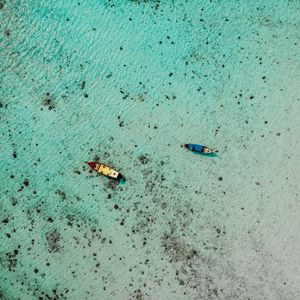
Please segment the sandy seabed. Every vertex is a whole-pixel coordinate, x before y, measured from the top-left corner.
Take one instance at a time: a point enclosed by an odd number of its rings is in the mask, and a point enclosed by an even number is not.
[[[1,129],[0,234],[0,299],[103,299],[112,300],[269,299],[300,299],[300,243],[298,238],[300,227],[299,191],[300,141],[299,137],[300,89],[300,3],[296,1],[87,1],[12,1],[0,2],[1,26],[0,46],[1,70],[1,92],[0,107]],[[114,187],[108,179],[89,172],[84,161],[99,160],[113,166],[125,175],[127,182]],[[219,149],[218,157],[212,158],[195,155],[180,148],[180,143],[201,143]]]

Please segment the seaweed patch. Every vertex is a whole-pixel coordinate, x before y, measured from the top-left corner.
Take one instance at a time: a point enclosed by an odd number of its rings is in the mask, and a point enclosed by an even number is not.
[[[63,251],[63,247],[61,247],[59,243],[61,239],[61,237],[60,233],[56,230],[52,230],[46,234],[46,239],[48,243],[48,252],[52,253],[56,253],[61,252]]]

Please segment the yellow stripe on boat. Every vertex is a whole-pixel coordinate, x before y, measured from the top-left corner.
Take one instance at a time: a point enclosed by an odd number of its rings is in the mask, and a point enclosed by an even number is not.
[[[117,178],[117,177],[119,173],[117,172],[113,169],[105,165],[101,164],[99,164],[99,167],[97,171],[102,174],[110,177]]]
[[[100,164],[98,171],[98,172],[107,176],[110,176],[113,170],[110,168],[102,164]]]

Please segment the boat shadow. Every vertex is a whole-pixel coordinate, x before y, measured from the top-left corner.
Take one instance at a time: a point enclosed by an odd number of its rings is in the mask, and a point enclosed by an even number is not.
[[[118,183],[122,185],[126,183],[126,178],[121,178],[123,179],[118,180]]]
[[[204,157],[215,158],[219,158],[219,157],[216,153],[212,153],[204,154],[206,153],[193,152],[193,154],[198,155]]]

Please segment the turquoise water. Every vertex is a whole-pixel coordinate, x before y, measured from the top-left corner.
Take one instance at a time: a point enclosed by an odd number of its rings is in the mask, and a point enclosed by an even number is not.
[[[300,217],[299,202],[299,176],[300,48],[300,3],[296,1],[84,1],[10,1],[1,1],[1,92],[0,107],[1,129],[1,200],[0,291],[1,299],[245,299],[300,299],[299,242]],[[96,159],[111,165],[126,175],[126,183],[113,188],[108,179],[89,172],[84,162]],[[199,143],[219,149],[218,157],[212,158],[195,155],[180,148],[180,143]]]

